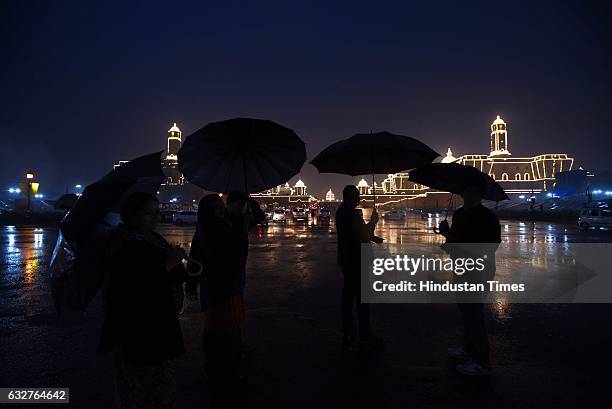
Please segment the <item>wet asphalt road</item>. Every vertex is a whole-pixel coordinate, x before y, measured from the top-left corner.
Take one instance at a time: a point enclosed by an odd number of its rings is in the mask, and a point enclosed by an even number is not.
[[[274,407],[432,407],[550,408],[607,407],[610,360],[609,350],[612,339],[612,309],[610,305],[572,305],[490,304],[489,328],[494,375],[485,382],[459,377],[445,357],[446,346],[460,344],[461,324],[456,306],[449,304],[374,305],[372,309],[374,328],[387,342],[383,352],[354,354],[340,348],[339,307],[341,276],[335,262],[336,237],[332,225],[287,224],[257,230],[252,234],[247,286],[247,340],[255,347],[252,356],[245,361],[244,371],[249,381],[244,396],[251,406]],[[71,408],[113,408],[113,385],[109,358],[95,353],[101,315],[98,299],[86,314],[74,314],[57,321],[49,294],[47,267],[55,239],[54,229],[0,227],[1,266],[0,277],[0,387],[71,387]],[[201,353],[201,316],[195,303],[189,304],[181,320],[188,352],[178,360],[179,408],[208,407]],[[581,232],[572,224],[502,222],[503,241],[528,246],[534,242],[612,242],[610,232]],[[392,243],[438,243],[441,239],[429,230],[438,223],[434,214],[431,218],[410,217],[402,222],[381,222],[376,233]],[[172,243],[188,245],[194,227],[160,226],[160,231]]]

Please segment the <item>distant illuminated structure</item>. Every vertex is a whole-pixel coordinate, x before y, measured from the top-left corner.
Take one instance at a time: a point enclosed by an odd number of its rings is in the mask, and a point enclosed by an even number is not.
[[[357,185],[357,189],[359,190],[360,195],[366,195],[370,194],[370,187],[366,180],[365,179],[361,179],[358,183]]]
[[[500,184],[508,194],[523,194],[540,193],[553,188],[555,177],[559,172],[572,170],[574,159],[565,154],[544,154],[528,157],[513,157],[509,149],[507,123],[498,115],[490,126],[490,153],[486,155],[464,155],[456,158],[449,146],[445,157],[440,162],[445,163],[458,163],[475,167],[488,174]],[[410,181],[408,171],[394,174],[389,174],[382,184],[383,192],[378,203],[384,203],[385,196],[389,203],[397,202],[402,195],[407,199],[422,198],[436,194],[441,193]],[[377,198],[379,194],[377,190]]]
[[[280,185],[265,191],[251,194],[251,196],[263,204],[286,205],[305,203],[315,200],[316,199],[307,193],[307,187],[304,182],[300,179],[291,187],[288,182],[283,185]]]
[[[330,188],[328,192],[326,193],[325,198],[326,201],[331,202],[335,201],[335,195],[331,188]]]
[[[163,171],[168,178],[161,184],[171,186],[184,185],[186,182],[184,177],[178,169],[178,157],[177,155],[182,143],[182,133],[175,123],[167,132],[167,147],[166,154],[161,163]],[[115,169],[128,162],[124,160],[120,160],[112,167]]]
[[[306,186],[302,180],[300,180],[302,179],[298,180],[294,186],[294,194],[300,196],[304,196],[306,193]]]
[[[451,149],[449,146],[446,156],[440,161],[443,163],[452,163],[456,161],[458,159],[453,156],[453,154]]]
[[[162,163],[162,167],[167,177],[166,181],[162,184],[167,185],[181,185],[185,184],[185,179],[178,169],[178,157],[177,155],[182,143],[182,133],[175,123],[168,131],[166,156]]]
[[[574,159],[565,154],[560,153],[550,154],[542,154],[530,157],[512,157],[509,149],[507,124],[498,116],[491,125],[491,151],[489,155],[463,155],[456,162],[475,167],[488,174],[500,184],[508,194],[540,193],[552,189],[556,173],[572,170]]]
[[[497,114],[497,117],[491,125],[491,134],[490,132],[491,138],[490,139],[491,151],[489,156],[493,157],[496,156],[509,156],[511,155],[508,149],[508,141],[507,126],[505,122]]]

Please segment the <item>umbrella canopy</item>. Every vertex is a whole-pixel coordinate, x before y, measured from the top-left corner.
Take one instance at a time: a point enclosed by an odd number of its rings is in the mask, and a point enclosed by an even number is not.
[[[426,145],[416,139],[387,132],[379,132],[366,134],[357,134],[347,139],[339,141],[329,146],[316,156],[310,163],[314,165],[320,173],[336,173],[354,176],[368,174],[389,174],[411,169],[431,163],[439,154],[434,151]]]
[[[118,212],[125,198],[135,191],[147,192],[154,195],[165,177],[161,167],[161,151],[137,158],[115,169],[98,181],[86,187],[74,206],[67,214],[60,224],[60,233],[53,254],[50,265],[52,295],[59,312],[64,304],[72,308],[84,310],[100,289],[106,273],[103,258],[115,223],[109,223],[110,216]]]
[[[62,221],[60,225],[60,230],[65,238],[76,245],[87,240],[89,235],[99,224],[103,222],[106,215],[111,212],[119,212],[123,199],[133,192],[138,191],[148,192],[155,195],[160,185],[166,177],[161,168],[161,151],[134,159],[110,172],[98,181],[86,187],[74,206]]]
[[[55,209],[64,210],[71,210],[75,205],[78,199],[77,195],[73,193],[67,193],[69,194],[65,194],[61,195],[55,203],[54,206]]]
[[[234,190],[240,190],[249,193],[259,192],[283,184],[299,172],[306,158],[305,146],[302,140],[290,129],[268,120],[245,118],[237,118],[209,124],[187,137],[178,153],[179,168],[187,180],[207,190],[215,192],[228,192]]]
[[[509,200],[509,198],[500,185],[490,176],[473,167],[456,163],[433,163],[414,170],[409,173],[409,180],[439,190],[458,194],[462,194],[466,188],[471,185],[477,185],[484,186],[484,199],[495,201]]]

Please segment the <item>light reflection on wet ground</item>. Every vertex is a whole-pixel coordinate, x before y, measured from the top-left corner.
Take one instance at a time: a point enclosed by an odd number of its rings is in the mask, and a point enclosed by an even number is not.
[[[256,344],[261,362],[255,359],[251,376],[259,384],[261,395],[286,393],[290,402],[290,395],[318,385],[319,376],[335,385],[339,354],[337,349],[341,274],[336,264],[336,236],[333,224],[290,223],[286,225],[273,224],[252,232],[248,271],[247,294],[250,338]],[[4,374],[24,387],[36,382],[40,386],[72,385],[76,400],[98,402],[87,407],[109,407],[110,368],[102,366],[95,354],[100,315],[93,307],[84,325],[56,328],[54,309],[49,295],[47,266],[56,237],[55,229],[2,226],[0,230],[0,336],[5,342],[8,359]],[[500,404],[507,399],[517,405],[525,395],[537,400],[546,386],[552,372],[557,379],[547,392],[550,397],[559,389],[572,390],[574,384],[588,388],[593,369],[588,362],[596,362],[603,345],[609,345],[610,311],[603,306],[547,306],[514,305],[502,298],[489,306],[493,314],[491,336],[499,383],[513,387],[501,390]],[[440,396],[439,407],[445,407],[446,398],[464,386],[439,369],[444,366],[443,350],[459,338],[457,311],[453,305],[381,305],[373,306],[375,327],[387,341],[388,357],[380,368],[367,366],[368,382],[388,382],[387,399],[403,403],[401,393],[389,392],[404,390],[406,384],[417,385],[403,407],[414,401],[427,402],[434,396]],[[540,255],[534,251],[547,243],[610,242],[612,237],[608,232],[582,232],[573,224],[502,222],[502,238],[544,270],[551,255]],[[197,305],[191,305],[182,323],[189,356],[182,364],[182,407],[199,407],[201,384],[191,381],[202,371],[198,364],[200,345]],[[442,218],[409,217],[403,221],[381,221],[375,233],[390,243],[434,245],[443,241],[430,231]],[[187,247],[195,230],[193,226],[177,227],[163,224],[158,230],[171,242]],[[297,366],[306,376],[296,383],[280,382],[279,374],[292,373]],[[572,407],[577,396],[571,395],[548,407]],[[564,257],[563,246],[551,246],[553,257]],[[303,348],[299,362],[287,358],[295,355],[295,348]],[[590,351],[588,357],[572,358],[579,351]],[[529,373],[524,372],[521,360],[529,362]],[[558,363],[559,353],[571,362]],[[343,376],[350,377],[353,371],[350,365]],[[303,345],[305,335],[309,341],[313,346]],[[100,385],[87,379],[100,379]],[[364,398],[357,393],[355,401]]]
[[[0,282],[0,292],[8,289],[39,284],[46,278],[46,269],[56,237],[56,231],[52,228],[2,226],[0,230],[1,267]],[[528,222],[502,221],[502,242],[517,244],[520,251],[529,254],[532,243],[595,242],[612,242],[612,233],[604,231],[580,231],[575,224],[560,224],[544,222]],[[319,243],[323,240],[335,243],[335,229],[333,223],[301,223],[273,224],[255,229],[252,234],[252,246],[270,249],[281,248],[298,248],[311,241]],[[443,243],[443,238],[433,233],[432,228],[438,225],[444,216],[440,213],[437,218],[434,213],[429,219],[410,215],[403,221],[380,221],[375,233],[384,238],[386,243],[400,243],[439,244]],[[159,230],[169,242],[188,248],[195,229],[193,226],[176,227],[169,225],[161,225]],[[535,263],[545,263],[545,259],[536,259]]]

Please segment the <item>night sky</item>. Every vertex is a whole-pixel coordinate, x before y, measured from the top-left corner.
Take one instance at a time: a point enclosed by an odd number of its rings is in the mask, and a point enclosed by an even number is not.
[[[295,130],[307,144],[309,159],[330,143],[358,132],[385,130],[419,138],[443,155],[449,145],[456,155],[489,152],[489,125],[498,113],[508,122],[510,151],[515,155],[566,152],[577,159],[575,165],[598,172],[612,168],[609,162],[612,129],[610,11],[605,2],[473,2],[443,1],[386,3],[382,2],[212,2],[0,1],[1,92],[0,121],[0,188],[14,186],[29,167],[39,176],[42,192],[63,192],[67,186],[90,183],[108,171],[118,161],[165,148],[166,131],[176,121],[185,137],[209,122],[240,116],[271,119]],[[313,194],[320,195],[331,186],[337,191],[352,178],[320,176],[308,163],[300,174]]]

